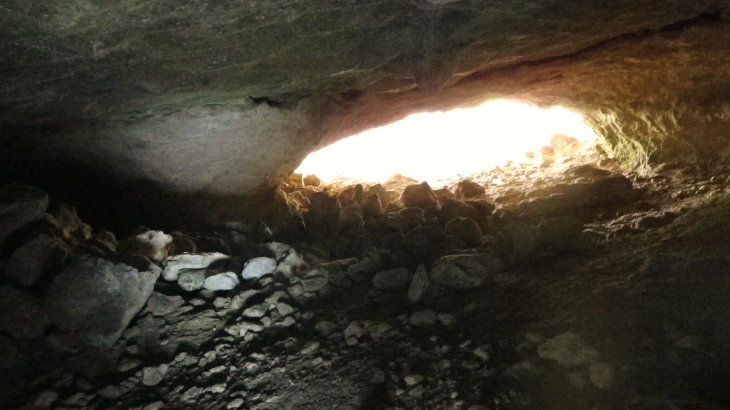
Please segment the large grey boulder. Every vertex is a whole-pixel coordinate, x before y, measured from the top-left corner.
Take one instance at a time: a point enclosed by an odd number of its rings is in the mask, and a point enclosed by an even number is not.
[[[7,251],[8,241],[16,232],[34,222],[39,220],[43,217],[48,206],[48,195],[40,189],[23,184],[16,183],[3,186],[0,189],[0,256]]]
[[[454,255],[444,256],[435,262],[429,274],[429,279],[431,283],[454,289],[471,289],[480,286],[487,277],[491,274],[497,273],[503,269],[503,265],[499,258],[493,255],[484,253],[486,254],[476,254]]]
[[[50,324],[50,320],[42,308],[41,302],[32,296],[21,290],[10,286],[0,286],[0,331],[7,333],[17,339],[22,339],[35,338],[41,336]]]
[[[68,267],[54,279],[45,302],[45,309],[55,326],[76,342],[93,346],[109,347],[117,341],[131,320],[145,304],[154,287],[155,282],[160,274],[160,270],[140,272],[136,269],[123,264],[117,264],[95,257],[89,257],[80,260]]]
[[[8,263],[6,270],[6,274],[12,277],[20,284],[25,287],[37,284],[40,279],[47,273],[65,264],[71,255],[70,247],[62,240],[52,236],[41,234],[33,240],[14,251]]]

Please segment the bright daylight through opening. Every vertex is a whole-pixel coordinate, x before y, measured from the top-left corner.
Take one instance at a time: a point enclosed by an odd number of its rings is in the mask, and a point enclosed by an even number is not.
[[[390,176],[396,173],[422,181],[433,183],[460,175],[465,176],[479,173],[511,161],[517,163],[542,161],[540,150],[542,146],[549,146],[554,135],[566,135],[584,143],[594,142],[598,137],[585,123],[580,115],[559,107],[541,109],[530,105],[504,100],[495,100],[471,109],[458,109],[447,112],[426,113],[416,114],[390,125],[370,130],[337,142],[309,155],[296,171],[304,175],[313,174],[326,181],[339,177],[370,182],[384,182]],[[527,156],[527,151],[535,154],[531,158]]]

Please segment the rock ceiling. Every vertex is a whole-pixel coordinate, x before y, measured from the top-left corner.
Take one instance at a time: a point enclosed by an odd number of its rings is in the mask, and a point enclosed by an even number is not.
[[[0,127],[5,179],[40,178],[66,166],[92,169],[116,180],[143,181],[172,192],[233,194],[248,192],[288,175],[312,149],[357,132],[396,120],[414,112],[475,105],[490,98],[512,98],[542,105],[561,104],[582,113],[607,140],[606,151],[633,166],[675,159],[706,163],[725,158],[730,128],[730,25],[725,9],[730,2],[699,0],[533,1],[440,0],[236,1],[204,0],[70,0],[64,1],[8,0],[0,4]]]

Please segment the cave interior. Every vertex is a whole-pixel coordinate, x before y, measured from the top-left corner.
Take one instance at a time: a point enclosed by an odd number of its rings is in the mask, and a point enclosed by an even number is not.
[[[530,409],[730,409],[730,276],[730,0],[504,0],[263,0],[239,1],[203,0],[7,0],[0,4],[0,353],[0,407],[11,409]],[[599,139],[588,145],[562,134],[530,155],[531,161],[517,161],[434,184],[399,174],[382,181],[325,180],[295,172],[309,154],[355,135],[423,113],[473,108],[498,99],[547,108],[559,106],[580,115]],[[402,150],[384,142],[380,151]]]

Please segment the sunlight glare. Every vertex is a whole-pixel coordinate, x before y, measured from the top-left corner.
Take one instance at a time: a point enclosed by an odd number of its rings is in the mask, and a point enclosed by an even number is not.
[[[388,126],[373,129],[337,142],[309,155],[295,173],[314,174],[325,181],[340,177],[372,182],[384,182],[390,176],[397,173],[422,181],[433,182],[458,175],[468,175],[485,171],[504,164],[508,160],[519,162],[526,161],[525,151],[539,152],[541,147],[549,145],[553,134],[563,134],[573,137],[582,142],[594,141],[597,137],[578,114],[559,107],[545,109],[505,100],[495,100],[471,109],[458,109],[446,112],[424,113],[412,115]]]

